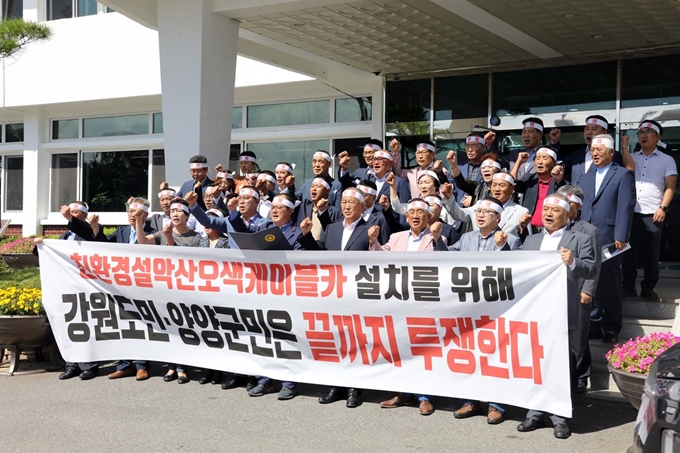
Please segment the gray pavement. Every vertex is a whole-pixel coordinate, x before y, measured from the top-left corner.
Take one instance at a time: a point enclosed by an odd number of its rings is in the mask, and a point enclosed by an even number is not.
[[[442,398],[435,399],[436,412],[428,417],[420,416],[416,408],[381,409],[377,403],[393,395],[372,390],[365,393],[365,403],[357,409],[347,409],[343,402],[320,406],[316,401],[325,388],[309,385],[300,385],[301,395],[290,401],[278,402],[275,393],[252,399],[243,389],[223,390],[218,386],[197,384],[198,371],[191,372],[192,382],[182,385],[162,382],[163,367],[156,363],[150,381],[136,382],[133,377],[110,381],[104,375],[113,368],[101,368],[99,377],[90,381],[59,381],[57,372],[0,377],[0,399],[3,415],[0,443],[2,452],[226,452],[401,452],[478,451],[527,452],[624,452],[631,443],[636,410],[622,403],[577,399],[574,404],[575,411],[571,426],[574,433],[569,440],[555,440],[550,427],[530,433],[517,433],[516,425],[524,416],[524,409],[510,408],[506,422],[497,426],[488,425],[484,416],[456,421],[451,412],[461,404],[457,400]]]

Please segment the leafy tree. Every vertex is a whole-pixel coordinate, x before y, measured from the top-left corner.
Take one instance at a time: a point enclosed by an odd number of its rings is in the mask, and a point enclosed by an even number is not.
[[[48,39],[51,35],[51,31],[49,27],[45,25],[23,20],[19,18],[7,19],[0,21],[0,59],[14,55],[24,46],[32,42]]]

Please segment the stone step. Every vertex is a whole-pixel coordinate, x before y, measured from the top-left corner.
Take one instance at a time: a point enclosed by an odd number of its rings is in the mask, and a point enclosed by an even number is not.
[[[623,313],[625,317],[632,318],[665,319],[671,320],[675,318],[677,309],[680,304],[680,297],[676,299],[663,298],[658,301],[651,301],[639,298],[623,298]]]
[[[577,401],[591,400],[595,400],[608,401],[628,404],[624,396],[623,396],[614,385],[615,390],[601,389],[589,389],[586,393],[580,394],[574,394],[573,399]]]
[[[673,319],[658,319],[642,318],[624,317],[621,331],[619,334],[619,338],[620,342],[624,342],[631,338],[633,338],[653,332],[665,332],[670,331],[673,325]]]

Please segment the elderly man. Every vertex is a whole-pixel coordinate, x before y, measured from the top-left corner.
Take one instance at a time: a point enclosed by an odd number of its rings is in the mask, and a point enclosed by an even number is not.
[[[438,179],[440,184],[448,183],[448,171],[444,170],[441,161],[435,162],[436,154],[436,147],[434,143],[430,141],[425,141],[417,145],[415,155],[417,166],[409,169],[402,169],[400,163],[400,155],[401,145],[396,139],[390,142],[390,148],[393,158],[393,171],[395,175],[407,180],[409,184],[411,196],[413,198],[421,196],[421,191],[418,186],[418,182],[420,177],[423,172],[428,171],[434,172]]]
[[[312,221],[312,226],[311,233],[314,239],[319,241],[322,233],[328,225],[341,219],[342,215],[340,209],[333,206],[329,206],[328,198],[333,182],[332,178],[325,176],[321,176],[313,179],[309,188],[310,198],[303,200],[297,204],[293,217],[298,227],[301,225],[302,221],[308,218]]]
[[[500,229],[509,234],[518,236],[521,228],[521,222],[529,216],[527,209],[512,201],[512,196],[515,189],[515,179],[509,174],[505,172],[500,172],[493,175],[490,192],[492,196],[502,203],[503,210],[499,224]],[[474,229],[478,229],[477,223],[473,221],[475,218],[476,205],[466,208],[459,207],[452,195],[452,189],[450,185],[445,185],[442,192],[444,199],[444,206],[454,219],[466,223],[471,223]]]
[[[581,218],[595,226],[599,231],[603,246],[612,246],[619,251],[624,249],[629,239],[636,197],[635,192],[635,177],[631,171],[613,162],[614,150],[614,139],[606,134],[593,137],[590,149],[593,165],[587,174],[581,178],[580,185],[584,193],[583,205],[581,209]],[[602,263],[590,320],[591,338],[603,338],[604,342],[617,343],[622,324],[621,255],[618,254]]]
[[[674,195],[677,181],[677,167],[674,159],[660,150],[657,145],[663,130],[659,123],[650,120],[640,123],[637,134],[641,149],[632,154],[633,168],[635,173],[636,201],[632,222],[630,240],[631,250],[623,256],[624,296],[636,296],[637,261],[639,256],[643,265],[644,277],[641,283],[640,296],[649,300],[659,300],[654,290],[659,278],[659,257],[662,231],[665,218]]]
[[[297,200],[303,201],[310,199],[310,188],[313,180],[319,177],[323,177],[331,181],[331,187],[329,191],[328,200],[329,205],[340,208],[340,196],[342,192],[342,186],[340,182],[333,179],[330,175],[329,170],[333,161],[333,157],[326,150],[318,150],[313,154],[312,165],[312,169],[314,177],[307,180],[300,189],[295,192]]]
[[[593,238],[583,233],[568,228],[568,213],[570,209],[569,203],[566,197],[560,194],[554,194],[545,198],[542,209],[543,233],[528,236],[521,250],[559,250],[564,264],[567,268],[567,290],[570,376],[572,383],[576,380],[576,362],[581,346],[582,337],[580,330],[583,325],[584,312],[582,308],[580,292],[584,279],[590,279],[594,277],[596,272],[595,253],[595,242]],[[529,410],[525,420],[518,425],[517,430],[523,432],[532,431],[545,425],[543,412],[535,410]],[[554,429],[554,436],[564,440],[572,435],[565,418],[555,415],[550,416]]]
[[[522,153],[528,154],[528,159],[524,160],[519,167],[517,172],[514,176],[516,180],[522,178],[527,174],[532,174],[536,172],[535,163],[535,159],[538,149],[543,145],[544,127],[544,123],[540,118],[534,117],[529,117],[522,121],[523,129],[522,127],[521,136],[524,149],[515,150],[511,152],[508,158],[510,166],[509,168],[513,168]]]
[[[584,280],[580,291],[581,307],[586,314],[582,314],[581,341],[582,348],[577,357],[577,370],[578,380],[573,390],[577,393],[582,393],[586,391],[591,369],[591,358],[588,337],[591,305],[596,292],[601,264],[601,242],[599,232],[596,227],[580,218],[580,210],[585,196],[582,189],[578,186],[566,185],[559,189],[557,193],[564,195],[568,198],[570,207],[568,214],[569,222],[569,228],[583,233],[595,239],[595,249],[596,275],[591,279]]]
[[[339,161],[339,168],[338,172],[339,180],[343,183],[343,189],[348,188],[344,184],[356,180],[361,180],[370,179],[373,172],[373,163],[374,153],[383,150],[383,143],[381,140],[371,139],[363,147],[363,156],[366,166],[355,169],[353,172],[349,173],[349,166],[351,161],[351,157],[347,151],[343,151],[338,155]]]

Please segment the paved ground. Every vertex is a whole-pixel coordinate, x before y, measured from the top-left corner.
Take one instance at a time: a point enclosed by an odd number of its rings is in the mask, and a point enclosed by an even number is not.
[[[58,381],[56,372],[0,377],[0,403],[3,409],[3,426],[0,436],[1,451],[6,452],[217,452],[401,452],[478,451],[529,452],[624,452],[632,442],[632,433],[636,412],[632,407],[619,403],[583,400],[575,401],[575,417],[571,424],[574,433],[569,440],[554,440],[551,427],[530,433],[518,433],[515,428],[525,413],[522,409],[510,408],[506,422],[497,426],[487,425],[484,417],[456,421],[451,413],[460,403],[451,399],[439,399],[435,401],[437,411],[429,417],[420,416],[416,408],[381,409],[377,403],[391,395],[384,392],[371,391],[366,393],[366,402],[359,408],[347,409],[342,402],[321,406],[316,401],[324,389],[317,386],[301,385],[301,395],[290,401],[278,402],[275,393],[257,398],[248,397],[244,388],[222,391],[219,386],[200,386],[196,380],[184,385],[162,382],[163,367],[155,364],[151,380],[137,383],[132,377],[110,382],[104,375],[112,368],[101,368],[99,377],[90,381]],[[198,372],[189,375],[197,380]]]

